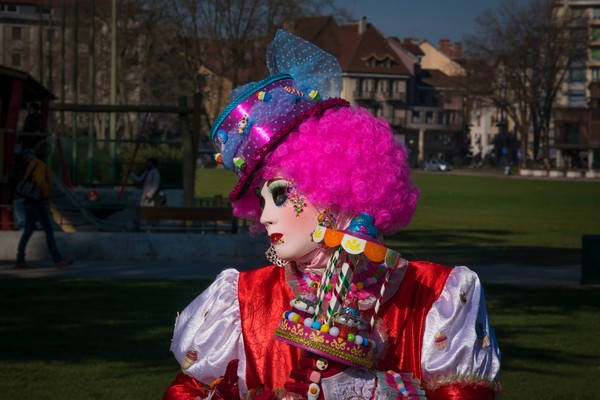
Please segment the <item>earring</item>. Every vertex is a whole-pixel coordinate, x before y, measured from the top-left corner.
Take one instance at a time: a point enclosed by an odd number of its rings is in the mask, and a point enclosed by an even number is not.
[[[336,225],[336,218],[332,212],[328,209],[326,208],[318,217],[318,224],[327,228],[334,229]]]
[[[277,255],[276,251],[273,245],[271,244],[268,249],[265,253],[266,258],[273,264],[279,267],[283,267],[287,265],[288,263],[289,262],[278,258]]]

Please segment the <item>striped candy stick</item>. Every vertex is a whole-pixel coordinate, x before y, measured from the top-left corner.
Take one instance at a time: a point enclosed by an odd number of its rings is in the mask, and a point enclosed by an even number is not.
[[[384,294],[392,272],[395,270],[400,260],[398,257],[398,262],[392,266],[387,266],[385,275],[384,280],[380,289],[380,292],[375,305],[373,314],[370,322],[369,333],[372,334],[375,327],[376,321],[378,317],[380,307],[382,300]]]
[[[295,94],[301,97],[303,96],[303,92],[300,91],[296,89],[291,87],[292,86],[285,86],[283,90],[290,94]]]
[[[345,253],[346,256],[331,299],[327,311],[326,323],[330,324],[332,317],[340,308],[350,287],[355,270],[355,263],[350,261]]]
[[[333,274],[338,263],[341,252],[343,250],[340,245],[332,254],[328,261],[328,263],[321,279],[320,285],[317,292],[317,298],[318,300],[313,319],[316,320],[320,312],[323,301],[325,296],[327,292],[327,287],[331,280]]]

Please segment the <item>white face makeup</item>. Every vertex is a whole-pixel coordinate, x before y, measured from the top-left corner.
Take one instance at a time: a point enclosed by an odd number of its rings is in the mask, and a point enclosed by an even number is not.
[[[289,182],[284,179],[275,179],[266,182],[261,188],[260,193],[262,212],[260,221],[266,228],[270,239],[276,251],[278,258],[288,261],[298,260],[318,248],[317,244],[312,241],[311,234],[315,229],[319,212],[307,202],[301,213],[297,213],[289,197]]]

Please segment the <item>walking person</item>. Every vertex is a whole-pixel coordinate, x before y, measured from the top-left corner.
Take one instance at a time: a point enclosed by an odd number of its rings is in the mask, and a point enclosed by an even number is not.
[[[52,192],[53,182],[50,170],[45,162],[50,152],[50,146],[48,142],[43,141],[36,144],[35,149],[35,159],[30,161],[25,172],[24,179],[30,179],[33,184],[37,186],[41,194],[42,199],[25,198],[23,203],[25,212],[25,227],[18,246],[17,258],[15,268],[28,268],[25,258],[27,244],[33,233],[35,231],[36,223],[39,222],[45,233],[48,249],[53,259],[55,268],[62,268],[71,265],[74,261],[64,259],[57,247],[55,239],[50,215],[47,206],[47,200]]]
[[[164,204],[164,196],[160,197],[160,175],[157,168],[158,166],[158,159],[151,157],[147,161],[144,171],[140,175],[136,175],[133,171],[131,175],[135,182],[141,183],[142,193],[140,204],[142,206],[157,206]]]

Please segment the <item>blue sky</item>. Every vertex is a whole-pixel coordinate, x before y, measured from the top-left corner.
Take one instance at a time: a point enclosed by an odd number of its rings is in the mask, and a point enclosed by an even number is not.
[[[496,9],[502,0],[335,0],[338,5],[346,8],[356,20],[366,15],[367,21],[375,25],[385,36],[412,37],[421,40],[428,39],[432,44],[437,45],[439,39],[446,38],[455,41],[461,41],[465,35],[474,33],[475,17],[486,9]]]

